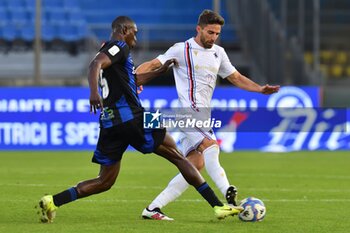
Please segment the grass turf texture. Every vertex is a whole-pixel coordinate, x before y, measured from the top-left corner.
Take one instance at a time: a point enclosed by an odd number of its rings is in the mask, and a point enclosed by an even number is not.
[[[238,152],[230,154],[221,153],[221,161],[231,182],[239,187],[239,200],[251,195],[262,199],[267,207],[267,214],[264,221],[256,223],[245,223],[233,217],[220,221],[215,219],[212,210],[191,186],[180,198],[163,209],[169,216],[176,218],[174,222],[142,220],[140,216],[143,209],[163,188],[177,172],[175,167],[160,157],[129,152],[124,156],[120,173],[115,185],[107,192],[82,199],[59,208],[53,224],[40,224],[34,207],[41,196],[46,193],[54,194],[74,185],[79,181],[95,177],[98,172],[98,166],[90,162],[91,152],[64,152],[0,152],[0,231],[5,233],[30,232],[63,232],[67,233],[74,232],[163,232],[201,232],[285,232],[319,232],[349,232],[350,226],[348,219],[350,208],[350,174],[349,169],[350,159],[349,152],[299,152],[282,154],[253,152]],[[218,195],[219,192],[204,171],[204,176]]]

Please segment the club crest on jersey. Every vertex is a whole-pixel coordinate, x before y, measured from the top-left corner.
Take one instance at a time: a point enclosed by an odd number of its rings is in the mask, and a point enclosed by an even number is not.
[[[216,58],[218,58],[218,56],[216,52],[214,52],[215,59]]]

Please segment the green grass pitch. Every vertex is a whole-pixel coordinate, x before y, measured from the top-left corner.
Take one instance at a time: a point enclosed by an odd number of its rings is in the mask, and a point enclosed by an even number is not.
[[[350,152],[303,152],[285,153],[237,152],[229,154],[221,153],[221,162],[231,182],[239,188],[239,200],[252,195],[263,200],[267,208],[267,214],[264,221],[256,223],[241,222],[237,217],[231,217],[221,221],[214,219],[212,209],[191,186],[180,198],[162,210],[176,220],[172,222],[142,220],[140,216],[142,210],[163,188],[177,172],[175,167],[160,157],[129,152],[123,158],[121,172],[113,188],[107,192],[82,199],[59,208],[53,224],[40,224],[34,207],[41,196],[47,193],[54,194],[72,186],[78,182],[97,175],[99,167],[90,162],[91,152],[3,152],[0,155],[0,233],[35,232],[62,232],[66,233],[87,232],[95,233],[102,232],[155,232],[168,233],[189,232],[193,233],[232,232],[281,232],[285,233],[326,232],[350,232],[349,216],[350,212]],[[213,183],[204,172],[202,172],[216,193],[220,194]]]

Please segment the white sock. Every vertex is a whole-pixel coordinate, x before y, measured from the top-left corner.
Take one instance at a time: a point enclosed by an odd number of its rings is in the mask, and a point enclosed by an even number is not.
[[[149,210],[152,210],[157,207],[161,209],[162,208],[179,197],[189,186],[189,185],[180,172],[179,174],[174,177],[169,183],[167,187],[158,195],[148,207]]]
[[[225,172],[223,168],[221,166],[219,160],[219,156],[220,150],[218,146],[216,145],[212,145],[204,150],[202,153],[204,157],[205,165],[206,170],[208,174],[215,183],[216,185],[224,196],[226,196],[226,192],[228,188],[230,185]]]

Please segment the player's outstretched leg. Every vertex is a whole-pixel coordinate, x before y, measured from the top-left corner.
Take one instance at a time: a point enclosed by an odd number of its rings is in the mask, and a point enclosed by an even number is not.
[[[238,214],[243,211],[243,207],[237,206],[229,206],[225,204],[222,206],[215,206],[214,209],[215,216],[219,219],[223,219],[227,217],[228,216],[233,216]]]
[[[182,155],[178,150],[174,141],[169,134],[166,134],[163,142],[155,151],[155,153],[167,159],[171,162],[177,166],[181,173],[188,183],[195,187],[196,189],[202,196],[214,209],[215,216],[220,219],[237,214],[244,209],[241,207],[237,207],[224,205],[217,197],[213,191],[205,181],[201,175],[195,167],[186,159]]]
[[[39,206],[38,206],[41,210],[38,212],[40,221],[44,223],[51,223],[55,217],[58,207],[76,200],[77,199],[89,196],[95,194],[103,192],[109,190],[113,185],[119,173],[120,167],[120,161],[110,165],[101,165],[100,171],[98,177],[80,182],[76,187],[72,187],[68,189],[54,195],[46,195],[42,197],[39,201]]]
[[[41,208],[41,209],[38,213],[40,216],[40,221],[44,223],[51,223],[55,217],[56,215],[56,211],[58,207],[54,204],[52,195],[46,195],[42,197],[39,202],[39,208]]]
[[[172,179],[164,190],[151,202],[149,206],[145,208],[142,212],[142,217],[145,219],[150,219],[149,215],[157,217],[155,214],[151,215],[150,212],[153,213],[153,211],[157,213],[165,206],[169,203],[175,201],[189,186],[189,185],[182,175],[183,174],[179,173]],[[202,158],[202,154],[198,152],[193,150],[186,157],[197,169],[199,172],[204,166],[204,162]],[[171,217],[167,216],[167,218],[156,218],[152,217],[152,219],[161,220],[166,220]],[[161,214],[165,215],[162,211]]]
[[[221,165],[219,160],[220,148],[215,140],[205,138],[199,146],[199,151],[202,151],[205,163],[205,167],[208,174],[225,197],[229,205],[237,206],[237,196],[238,192],[236,186],[230,185],[224,169]]]
[[[237,201],[237,188],[234,186],[232,185],[227,189],[226,193],[226,197],[225,195],[228,204],[235,206],[237,206],[238,202]]]
[[[171,221],[175,219],[169,217],[163,213],[160,209],[161,208],[155,208],[152,210],[147,209],[149,208],[145,208],[142,213],[142,218],[146,219],[159,220]]]

